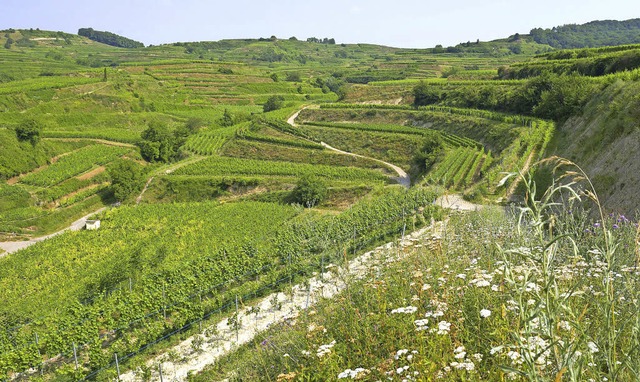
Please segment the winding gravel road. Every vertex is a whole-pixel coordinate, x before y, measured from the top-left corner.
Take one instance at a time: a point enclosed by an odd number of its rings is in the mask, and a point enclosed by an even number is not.
[[[399,176],[394,178],[397,182],[407,188],[409,188],[411,184],[411,180],[409,175],[400,167],[388,162],[382,160],[361,155],[341,150],[333,147],[329,145],[324,142],[320,142],[321,145],[329,150],[345,155],[367,159],[373,160],[386,166],[390,168],[396,172]],[[300,113],[300,112],[309,107],[306,107],[298,111],[288,118],[287,123],[294,127],[298,127],[298,125],[294,122]]]

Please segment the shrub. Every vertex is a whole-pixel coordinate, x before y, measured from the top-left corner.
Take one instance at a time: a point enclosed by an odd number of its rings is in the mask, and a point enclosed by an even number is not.
[[[263,106],[263,110],[265,113],[270,111],[277,110],[283,107],[284,105],[284,98],[281,96],[274,96],[276,95],[269,97],[265,104]]]
[[[320,203],[327,196],[327,185],[320,179],[310,175],[303,175],[299,180],[295,188],[292,192],[292,196],[294,201],[310,208]]]

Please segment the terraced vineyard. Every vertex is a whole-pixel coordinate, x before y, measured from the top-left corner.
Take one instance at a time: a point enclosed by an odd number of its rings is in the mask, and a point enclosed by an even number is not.
[[[448,152],[442,162],[437,165],[436,169],[429,174],[429,180],[453,189],[462,189],[473,184],[480,179],[483,173],[491,164],[491,155],[480,151],[465,147],[460,147]]]
[[[450,51],[434,49],[401,49],[363,44],[336,44],[274,39],[181,43],[131,49],[115,48],[62,32],[6,30],[0,37],[0,134],[0,240],[24,240],[60,230],[79,217],[107,206],[99,231],[68,232],[0,258],[0,380],[39,378],[43,381],[116,379],[115,356],[120,357],[119,368],[143,371],[148,353],[161,353],[177,334],[195,334],[198,326],[268,292],[282,290],[296,280],[324,270],[329,262],[342,262],[365,249],[441,217],[433,202],[446,188],[485,203],[519,197],[517,183],[498,184],[504,173],[529,168],[538,160],[566,145],[574,125],[614,107],[624,117],[605,113],[612,126],[592,141],[577,135],[582,149],[573,156],[594,158],[596,143],[606,144],[636,131],[627,123],[636,119],[637,46],[612,49],[557,53],[528,39],[462,45]],[[389,162],[411,175],[410,189],[397,186],[397,174],[379,161]],[[604,176],[595,180],[613,194],[623,188]],[[596,77],[592,71],[604,63],[610,65]],[[599,104],[597,114],[585,105]],[[536,175],[547,180],[546,169]],[[604,105],[603,98],[618,100]],[[295,124],[286,123],[296,113]]]

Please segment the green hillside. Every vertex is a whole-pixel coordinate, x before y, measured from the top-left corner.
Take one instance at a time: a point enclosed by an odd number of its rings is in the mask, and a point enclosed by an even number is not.
[[[636,18],[623,21],[610,20],[594,21],[579,25],[573,24],[563,25],[549,29],[537,28],[532,29],[530,34],[534,41],[541,44],[546,44],[556,48],[567,49],[591,47],[610,46],[640,43],[640,19]]]
[[[588,341],[596,341],[607,357],[595,356],[570,369],[573,380],[613,376],[616,356],[632,360],[635,348],[623,339],[599,338],[575,310],[570,314],[561,309],[581,309],[579,302],[563,304],[550,295],[556,284],[573,291],[583,287],[555,279],[561,263],[606,262],[606,272],[626,273],[632,257],[630,218],[611,215],[616,222],[603,221],[610,212],[632,216],[640,202],[635,151],[638,142],[640,47],[620,38],[626,45],[560,51],[530,35],[426,49],[404,49],[366,44],[333,44],[329,41],[268,38],[177,43],[158,46],[110,46],[82,36],[39,30],[0,31],[0,243],[31,239],[60,230],[86,214],[100,210],[100,230],[69,232],[0,258],[0,379],[109,380],[115,377],[114,353],[120,356],[119,368],[145,371],[144,360],[205,325],[232,313],[238,297],[243,305],[324,271],[328,263],[342,264],[366,250],[442,219],[446,213],[433,203],[441,194],[455,194],[488,206],[514,203],[529,214],[524,221],[503,212],[453,219],[447,242],[423,247],[407,267],[423,270],[415,283],[392,281],[393,274],[379,274],[391,295],[375,301],[357,297],[368,284],[356,285],[348,299],[374,321],[416,297],[425,301],[441,298],[464,313],[447,312],[455,336],[429,343],[429,349],[467,345],[487,360],[478,375],[455,374],[459,380],[496,380],[539,373],[538,380],[563,380],[562,351],[553,350],[557,363],[536,370],[536,357],[505,370],[480,344],[477,312],[485,302],[503,322],[484,329],[498,333],[489,342],[507,341],[504,328],[514,326],[554,344],[555,329],[541,334],[526,325],[533,316],[579,323],[581,332],[561,339],[584,354]],[[362,361],[377,378],[391,370],[392,345],[374,351],[363,338],[377,336],[369,331],[358,335],[328,330],[333,338],[352,341],[362,354],[343,361],[290,363],[278,358],[270,379],[293,371],[301,380],[316,373],[327,380]],[[522,316],[511,317],[507,307],[528,284],[496,274],[510,298],[465,291],[466,283],[434,287],[439,278],[453,279],[447,264],[477,280],[507,262],[519,271],[533,267],[546,295],[527,292],[536,309],[519,300]],[[554,167],[537,163],[550,155],[564,156],[581,166],[580,175],[591,180],[571,195],[586,198],[598,193],[597,211],[567,205],[565,216],[554,203],[567,201],[569,194],[543,199],[543,187],[562,181]],[[413,366],[428,380],[460,357],[427,351],[423,342],[420,354],[432,357]],[[235,378],[229,366],[259,370],[255,365],[238,363],[232,354],[228,363],[200,378]],[[606,289],[601,306],[637,299],[626,283],[620,296]],[[592,306],[584,309],[615,333],[616,321]],[[410,338],[385,326],[383,336],[394,336],[393,347]],[[614,239],[600,233],[600,227],[619,228],[629,228]],[[622,361],[620,380],[635,374],[631,361]],[[329,326],[332,306],[327,303],[322,323]],[[573,240],[557,248],[554,235]],[[486,272],[467,264],[477,256]],[[428,281],[440,297],[420,288]],[[460,239],[465,232],[478,232],[477,237]],[[634,308],[624,304],[622,317]],[[356,321],[357,311],[343,318]],[[622,257],[612,259],[618,247]]]

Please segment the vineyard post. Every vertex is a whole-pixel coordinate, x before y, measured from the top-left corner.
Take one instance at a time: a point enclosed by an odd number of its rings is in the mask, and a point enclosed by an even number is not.
[[[162,287],[163,285],[162,294],[163,312],[164,319],[166,320],[167,317],[166,312],[166,297],[165,288],[165,284],[163,281]]]
[[[355,258],[356,252],[356,228],[354,224],[353,237],[353,255]]]
[[[78,368],[77,350],[75,342],[73,344],[73,354],[74,358],[75,370],[79,369]]]
[[[117,380],[120,381],[120,374],[119,363],[117,353],[114,353],[115,362],[117,375]]]
[[[40,362],[39,366],[40,374],[43,375],[43,370],[42,366],[43,362],[42,359],[42,355],[39,348],[39,337],[37,331],[35,334],[35,341],[37,349]]]
[[[306,299],[306,304],[305,311],[308,311],[309,305],[310,296],[311,290],[311,281],[309,281],[309,284]]]
[[[324,281],[324,256],[322,256],[321,259],[321,271],[320,276],[322,281]]]
[[[202,290],[200,286],[198,294],[199,298],[200,306],[202,306]],[[203,319],[201,318],[199,321],[199,330],[202,334],[202,323]]]
[[[404,242],[406,227],[405,210],[403,207],[402,217],[403,221],[402,239],[403,243]]]
[[[288,261],[289,265],[289,280],[290,288],[292,288],[292,269],[291,265],[292,263],[291,254],[289,253]],[[292,302],[293,300],[293,290],[292,292]]]
[[[129,291],[131,294],[132,290],[132,279],[133,278],[129,277]]]
[[[235,299],[235,303],[236,319],[235,323],[236,335],[236,345],[239,341],[239,321],[238,302],[238,296],[236,293]]]
[[[159,370],[159,372],[160,382],[163,382],[162,364],[163,363],[160,363],[158,368]]]

